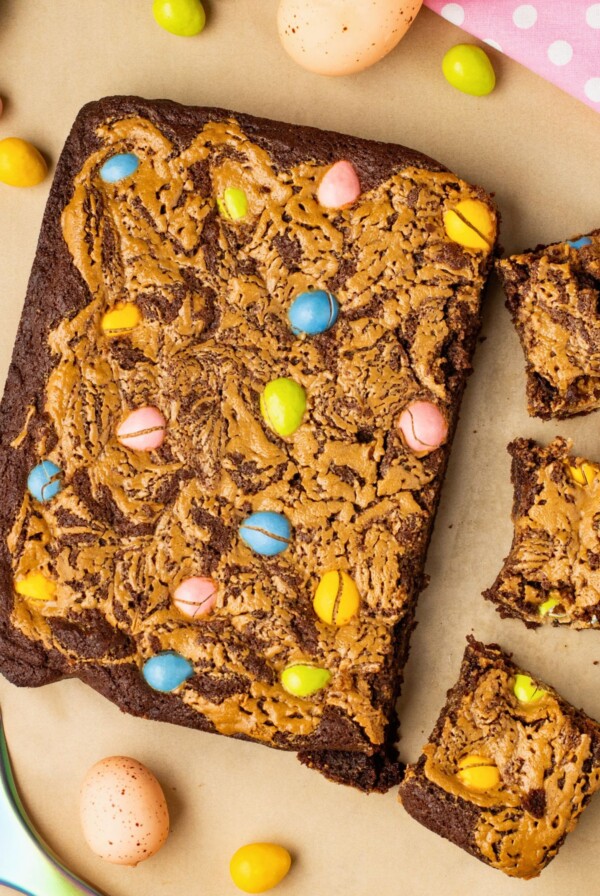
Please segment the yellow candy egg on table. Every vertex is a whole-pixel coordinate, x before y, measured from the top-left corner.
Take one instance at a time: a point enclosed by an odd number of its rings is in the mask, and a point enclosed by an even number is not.
[[[286,51],[299,65],[315,73],[333,76],[350,74],[362,71],[380,60],[395,47],[408,30],[422,4],[422,0],[371,0],[367,3],[357,0],[280,0],[278,11],[278,30],[281,41]]]
[[[37,185],[45,178],[48,169],[45,160],[36,148],[30,142],[14,137],[9,137],[0,141],[0,181],[11,186],[28,187]]]
[[[231,859],[230,864],[230,874],[235,885],[244,892],[255,894],[265,892],[279,884],[287,874],[291,866],[291,855],[284,847],[271,843],[260,842],[248,844],[238,849]]]

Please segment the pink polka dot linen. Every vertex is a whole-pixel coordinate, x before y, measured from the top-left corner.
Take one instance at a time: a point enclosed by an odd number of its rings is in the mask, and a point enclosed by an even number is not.
[[[446,2],[442,0],[425,0],[425,5],[451,22],[514,59],[600,112],[600,3],[587,0],[538,0],[531,3],[520,3],[515,0],[462,0],[458,2]]]

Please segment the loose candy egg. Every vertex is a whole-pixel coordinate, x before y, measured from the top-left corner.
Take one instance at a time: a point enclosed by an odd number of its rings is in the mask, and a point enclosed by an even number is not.
[[[131,412],[119,427],[117,431],[117,437],[120,443],[134,450],[147,451],[155,449],[161,446],[165,438],[166,422],[164,417],[158,409],[150,406],[146,406]]]
[[[152,657],[145,662],[142,673],[147,684],[156,691],[167,693],[174,691],[195,673],[193,667],[189,661],[175,651],[165,651]]]
[[[323,290],[314,290],[300,293],[293,302],[288,311],[288,318],[293,332],[297,335],[304,333],[308,335],[316,335],[327,331],[336,323],[339,312],[339,305],[336,298],[330,293]]]
[[[17,593],[32,600],[44,602],[54,600],[56,589],[56,583],[38,571],[32,571],[22,578],[15,581],[15,589]]]
[[[489,250],[493,245],[495,238],[495,222],[487,205],[481,201],[468,199],[458,203],[452,208],[445,211],[443,217],[446,234],[450,239],[467,248],[483,250]]]
[[[61,470],[56,464],[49,460],[45,459],[33,468],[29,474],[27,481],[27,487],[32,496],[37,500],[41,502],[47,502],[57,495],[61,490]]]
[[[153,773],[137,760],[126,757],[115,756],[106,758],[95,764],[88,772],[83,782],[80,799],[80,814],[84,837],[94,853],[106,860],[116,864],[134,866],[155,854],[164,844],[169,834],[169,813],[162,788]]]
[[[324,622],[339,626],[344,625],[357,614],[360,603],[360,594],[354,581],[346,572],[334,570],[326,572],[322,577],[316,590],[313,602],[314,609],[318,617]]]
[[[217,585],[212,578],[194,576],[183,581],[176,589],[173,596],[173,603],[182,614],[190,618],[194,619],[208,615],[215,606],[217,601]]]
[[[142,316],[139,309],[135,303],[131,302],[117,304],[111,311],[104,314],[101,323],[102,330],[108,335],[118,335],[133,330],[140,323]]]
[[[498,786],[500,782],[500,774],[498,769],[493,760],[476,754],[469,754],[460,760],[457,775],[459,779],[468,789],[482,792],[490,790]]]
[[[443,58],[442,65],[443,74],[448,82],[454,87],[464,93],[476,96],[484,96],[492,92],[496,83],[495,73],[491,61],[483,49],[475,45],[459,44],[450,49]]]
[[[153,7],[153,14],[156,21],[162,28],[178,36],[194,36],[203,30],[206,20],[205,12],[200,0],[154,0]]]
[[[361,71],[380,60],[395,47],[408,30],[422,4],[422,0],[371,0],[367,3],[350,0],[280,0],[278,11],[278,26],[279,36],[286,51],[297,63],[312,72],[327,75],[345,75]]]
[[[295,664],[288,667],[282,671],[280,680],[283,687],[286,691],[292,695],[302,697],[312,696],[327,685],[332,676],[329,670],[320,667],[304,664]]]
[[[424,455],[437,449],[445,442],[448,432],[448,426],[444,416],[437,406],[430,402],[424,401],[416,401],[409,404],[400,415],[397,425],[406,445],[417,455]]]
[[[527,675],[519,673],[515,675],[515,679],[513,687],[513,692],[521,704],[534,704],[540,701],[548,692],[541,688]]]
[[[47,165],[44,159],[37,149],[29,142],[19,138],[11,137],[0,140],[0,181],[11,186],[24,187],[30,187],[39,184],[45,177],[47,173]]]
[[[242,540],[255,552],[264,556],[274,556],[285,550],[289,544],[291,536],[291,527],[286,517],[282,514],[271,511],[260,511],[249,516],[242,524],[239,530]]]
[[[107,183],[116,183],[132,175],[136,171],[139,166],[139,161],[138,157],[131,153],[121,153],[113,156],[106,161],[100,169],[99,173],[102,180]]]
[[[340,160],[327,170],[320,183],[317,192],[317,199],[321,206],[328,208],[344,208],[352,205],[360,195],[361,190],[359,178],[352,164],[345,160]]]
[[[306,393],[302,386],[290,378],[278,378],[268,383],[260,396],[260,407],[263,418],[269,427],[278,434],[282,436],[288,436],[294,433],[301,424],[306,408]]]
[[[226,220],[237,221],[243,219],[248,213],[248,202],[246,194],[241,188],[226,188],[222,197],[217,197],[217,205],[220,213]]]
[[[230,872],[232,880],[237,887],[247,893],[257,894],[265,892],[279,884],[287,874],[291,866],[291,857],[289,853],[284,847],[271,843],[251,843],[242,847],[235,852],[230,861]]]

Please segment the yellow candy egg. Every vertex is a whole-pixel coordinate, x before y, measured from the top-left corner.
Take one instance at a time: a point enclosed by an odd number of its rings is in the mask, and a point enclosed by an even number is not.
[[[17,593],[32,600],[44,602],[54,600],[56,591],[56,583],[51,580],[38,571],[33,571],[15,582],[15,589]]]
[[[345,75],[361,71],[380,60],[395,47],[408,30],[422,4],[422,0],[371,0],[367,3],[350,0],[280,0],[278,11],[278,31],[283,47],[296,63],[313,72],[325,75]]]
[[[484,792],[497,787],[500,782],[500,774],[498,769],[492,759],[475,754],[469,754],[461,759],[459,763],[459,771],[456,773],[458,778],[464,786],[471,790]]]
[[[468,199],[460,202],[444,213],[443,219],[447,236],[453,241],[467,248],[483,250],[488,250],[494,245],[496,228],[494,217],[486,204],[479,200]]]
[[[102,330],[108,335],[115,335],[132,330],[139,324],[142,318],[141,314],[137,306],[133,303],[122,303],[117,305],[103,316],[101,323]]]
[[[44,179],[47,173],[47,166],[44,159],[36,148],[28,142],[19,138],[12,137],[0,140],[0,181],[11,186],[28,187],[37,185]]]
[[[360,594],[354,581],[345,571],[328,571],[322,576],[314,596],[313,605],[316,614],[323,622],[339,626],[346,624],[358,612],[360,601]]]
[[[244,892],[253,894],[262,893],[276,886],[287,874],[291,866],[291,856],[285,848],[276,844],[259,842],[248,844],[238,849],[231,859],[230,864],[230,874],[235,885]]]
[[[582,486],[590,485],[594,480],[598,471],[596,467],[588,463],[584,462],[579,466],[566,465],[571,479],[576,483]]]

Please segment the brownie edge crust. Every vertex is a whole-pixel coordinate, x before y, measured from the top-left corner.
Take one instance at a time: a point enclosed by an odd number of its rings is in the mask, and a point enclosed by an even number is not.
[[[568,833],[572,831],[594,792],[600,787],[600,725],[562,699],[550,686],[530,677],[496,645],[484,645],[469,637],[458,681],[448,693],[446,703],[419,761],[408,767],[400,789],[400,802],[417,821],[487,864],[510,876],[527,879],[536,877],[555,856]]]
[[[452,436],[479,324],[481,295],[493,253],[471,250],[447,238],[443,214],[463,200],[477,200],[496,218],[490,198],[424,156],[400,147],[262,120],[224,110],[186,108],[170,102],[117,96],[84,107],[57,163],[0,413],[0,466],[6,488],[1,513],[0,665],[5,675],[19,685],[40,685],[70,674],[78,676],[129,712],[299,751],[317,766],[328,751],[357,753],[381,766],[395,727],[394,706],[450,443],[420,458],[406,448],[392,423],[410,400],[431,400],[442,410]],[[259,394],[277,376],[295,379],[308,395],[307,413],[297,433],[281,438],[261,418]],[[353,576],[362,598],[357,618],[338,628],[316,619],[311,600],[320,575],[332,567]],[[291,332],[285,313],[295,294],[319,287],[340,301],[340,319],[328,333],[300,339]],[[291,524],[291,543],[277,558],[257,555],[238,536],[245,517],[262,509],[285,516]],[[339,159],[350,160],[360,179],[361,195],[351,208],[322,209],[314,197],[323,174]],[[164,445],[138,452],[115,435],[132,410],[158,407],[165,420]],[[212,615],[190,622],[175,607],[172,595],[182,580],[195,575],[215,580],[219,597]],[[149,659],[173,652],[191,664],[190,675],[169,693],[150,689],[142,674]],[[332,681],[312,696],[289,695],[280,684],[281,671],[296,662],[327,669]],[[26,491],[29,471],[49,460],[60,469],[60,491],[42,502]],[[136,157],[140,170],[117,184],[101,179],[102,165],[119,153]],[[104,316],[134,304],[138,323],[126,332],[106,334]],[[219,202],[230,186],[244,193],[249,209],[241,222],[228,217]],[[30,575],[42,575],[46,594],[32,593]]]

